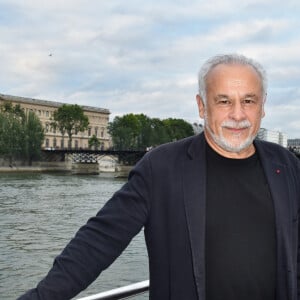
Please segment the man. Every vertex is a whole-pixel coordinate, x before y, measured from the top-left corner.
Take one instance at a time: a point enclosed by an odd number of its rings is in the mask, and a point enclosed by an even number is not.
[[[299,181],[300,161],[279,145],[254,140],[264,114],[264,105],[266,97],[266,82],[265,73],[261,66],[252,60],[240,55],[223,55],[214,57],[205,63],[199,73],[199,94],[197,100],[200,117],[205,119],[204,134],[158,147],[147,154],[132,171],[128,181],[88,223],[79,230],[75,237],[55,260],[54,266],[38,286],[19,299],[69,299],[85,288],[106,268],[117,258],[133,237],[144,227],[150,267],[150,299],[161,300],[215,300],[219,299],[292,300],[300,299],[298,295],[298,216],[300,197],[300,185]]]

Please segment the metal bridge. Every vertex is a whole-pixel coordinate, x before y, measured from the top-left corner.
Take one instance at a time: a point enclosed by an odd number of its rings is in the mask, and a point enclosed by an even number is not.
[[[71,156],[74,163],[97,163],[99,157],[107,155],[114,156],[118,158],[119,163],[128,164],[134,164],[144,156],[147,151],[135,150],[102,150],[80,149],[43,149],[42,151],[44,159],[48,161],[65,161],[67,155]]]

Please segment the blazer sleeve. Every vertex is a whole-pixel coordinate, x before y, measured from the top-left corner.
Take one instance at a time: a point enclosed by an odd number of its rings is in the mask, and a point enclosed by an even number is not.
[[[29,291],[24,295],[18,298],[20,300],[35,300],[39,299],[48,300],[62,300],[71,299],[95,280],[103,270],[107,268],[121,253],[126,247],[134,236],[139,232],[147,220],[149,209],[149,201],[151,193],[151,177],[148,158],[143,158],[130,174],[128,182],[117,192],[113,196],[98,213],[95,217],[91,218],[84,226],[79,229],[75,236],[55,260],[52,268],[44,279],[38,284],[36,288]]]

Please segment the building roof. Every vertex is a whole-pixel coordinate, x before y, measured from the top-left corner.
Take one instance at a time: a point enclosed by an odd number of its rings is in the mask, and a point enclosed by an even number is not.
[[[54,101],[44,100],[31,98],[16,96],[1,94],[0,92],[0,100],[17,102],[21,103],[30,104],[40,105],[44,106],[57,107],[57,108],[67,103],[58,102]],[[78,105],[85,111],[96,112],[98,112],[106,114],[110,114],[110,111],[107,109],[89,106]]]

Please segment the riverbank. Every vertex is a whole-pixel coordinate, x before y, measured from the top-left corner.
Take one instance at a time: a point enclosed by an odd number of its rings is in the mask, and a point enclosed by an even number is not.
[[[19,164],[18,163],[10,166],[4,165],[0,166],[0,173],[21,172],[19,173],[34,172],[70,172],[71,170],[71,165],[67,163],[63,162],[47,162],[49,163],[41,162],[34,162],[32,166],[26,166]]]
[[[0,166],[0,174],[3,173],[65,173],[85,175],[92,174],[99,174],[111,177],[123,178],[127,178],[129,173],[133,166],[124,166],[118,165],[115,169],[99,168],[97,172],[89,172],[86,170],[79,172],[74,171],[72,164],[64,162],[47,163],[43,163],[39,162],[32,166],[21,166],[17,165],[11,166]]]
[[[55,168],[36,167],[24,166],[26,167],[0,167],[0,173],[20,173],[37,172],[68,172],[68,170],[63,170]]]

